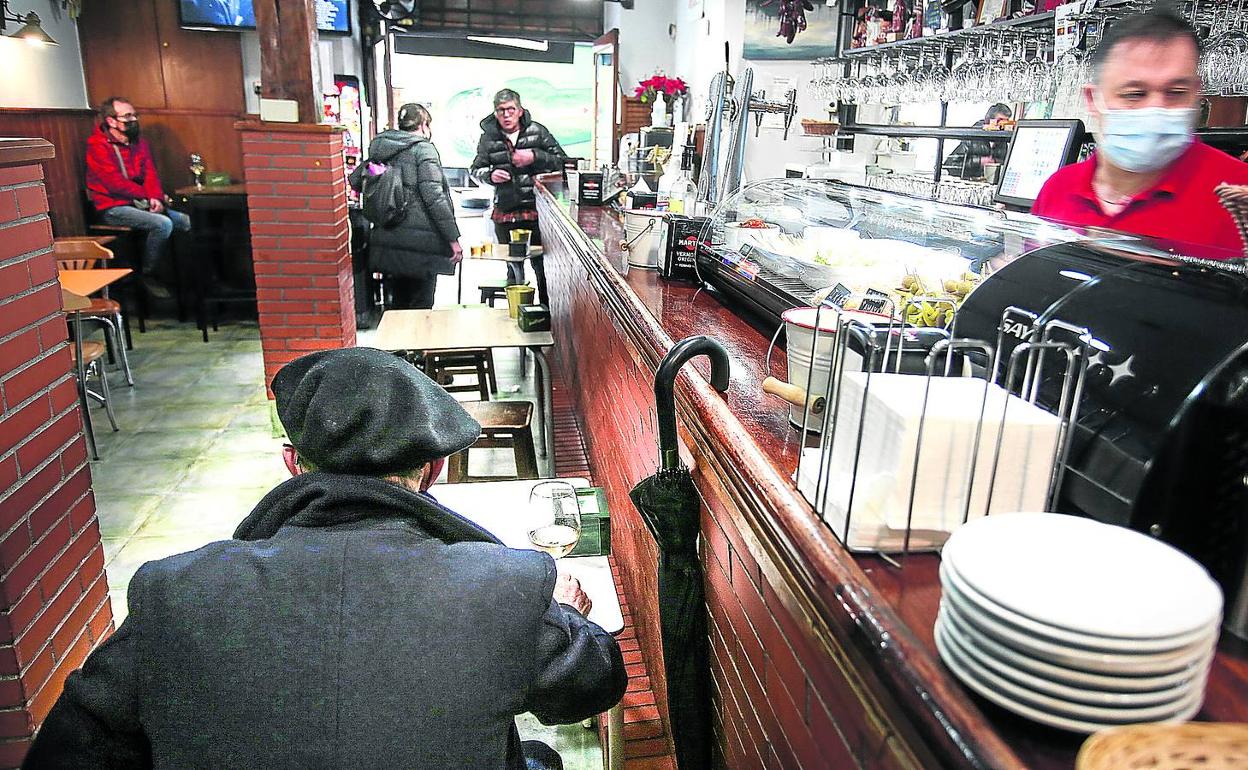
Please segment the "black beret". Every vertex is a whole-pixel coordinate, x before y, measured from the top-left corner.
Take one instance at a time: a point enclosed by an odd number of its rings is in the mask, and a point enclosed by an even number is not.
[[[435,459],[446,457],[473,444],[480,435],[480,425],[443,389],[415,367],[395,355],[372,348],[346,348],[313,353],[294,360],[279,370],[272,382],[278,416],[297,452],[322,471],[377,476],[414,470]]]

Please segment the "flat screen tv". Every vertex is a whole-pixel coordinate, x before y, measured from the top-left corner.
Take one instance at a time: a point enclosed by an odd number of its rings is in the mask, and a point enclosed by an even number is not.
[[[182,27],[229,30],[227,29],[254,29],[256,25],[253,0],[178,0]],[[351,24],[349,0],[315,0],[318,30],[325,33],[350,34]]]

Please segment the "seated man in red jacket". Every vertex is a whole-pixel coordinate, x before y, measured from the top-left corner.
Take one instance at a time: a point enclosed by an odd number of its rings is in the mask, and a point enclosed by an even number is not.
[[[146,232],[146,244],[141,266],[146,285],[155,297],[169,297],[168,291],[158,281],[165,273],[164,256],[173,230],[190,230],[190,219],[184,214],[168,208],[150,147],[140,134],[139,117],[133,105],[123,97],[110,97],[99,106],[100,122],[97,130],[88,138],[86,156],[86,187],[92,203],[104,224],[129,226]]]

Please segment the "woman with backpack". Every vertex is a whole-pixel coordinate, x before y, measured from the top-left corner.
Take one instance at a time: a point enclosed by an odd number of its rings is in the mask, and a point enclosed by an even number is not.
[[[362,193],[363,213],[373,224],[369,238],[370,268],[385,275],[386,305],[388,309],[427,309],[433,306],[438,275],[453,275],[462,255],[451,192],[442,168],[439,155],[431,140],[431,115],[423,105],[411,103],[402,106],[398,114],[398,129],[385,130],[370,142],[368,160],[353,171],[349,180],[353,188]]]

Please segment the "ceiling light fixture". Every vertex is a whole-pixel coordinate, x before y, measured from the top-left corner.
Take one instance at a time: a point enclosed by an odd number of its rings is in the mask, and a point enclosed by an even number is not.
[[[13,22],[24,25],[9,37],[24,40],[31,45],[58,45],[56,41],[42,29],[40,17],[33,11],[23,16],[9,10],[9,0],[0,0],[0,35],[3,35],[8,23]]]

